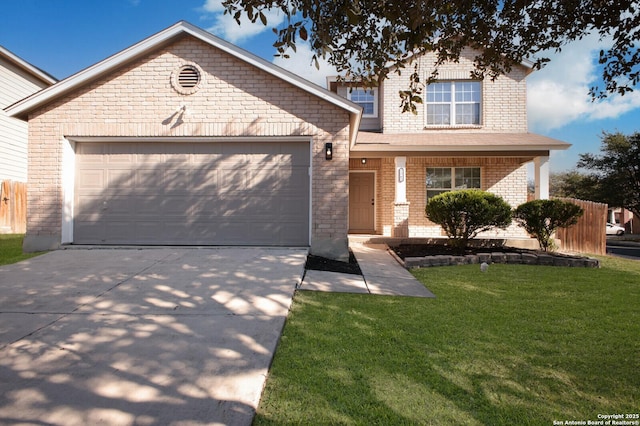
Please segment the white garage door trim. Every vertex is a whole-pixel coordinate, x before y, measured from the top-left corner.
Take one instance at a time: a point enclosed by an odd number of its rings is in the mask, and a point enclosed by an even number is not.
[[[63,142],[63,161],[62,182],[63,186],[62,219],[62,231],[61,240],[62,244],[69,244],[74,242],[74,206],[76,147],[76,143],[91,142],[151,142],[155,143],[162,142],[185,142],[190,143],[199,142],[203,143],[230,142],[280,142],[284,143],[291,142],[303,142],[308,144],[309,165],[308,216],[307,245],[311,244],[313,200],[312,191],[312,141],[311,137],[282,137],[66,137]]]

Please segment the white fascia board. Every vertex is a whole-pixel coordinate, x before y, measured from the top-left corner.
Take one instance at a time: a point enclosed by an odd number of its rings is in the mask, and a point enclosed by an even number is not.
[[[36,67],[14,54],[8,50],[1,46],[0,47],[0,56],[4,56],[11,62],[15,63],[19,67],[25,70],[37,78],[51,85],[55,84],[58,80],[52,76]]]
[[[533,69],[535,64],[534,62],[528,59],[524,59],[519,63],[523,66],[530,69]]]

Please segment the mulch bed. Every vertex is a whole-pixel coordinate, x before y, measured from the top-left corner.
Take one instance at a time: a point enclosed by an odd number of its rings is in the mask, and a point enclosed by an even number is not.
[[[450,246],[442,244],[404,244],[390,248],[403,260],[408,257],[419,257],[441,255],[476,255],[479,253],[489,253],[493,252],[510,253],[536,253],[536,251],[509,247],[497,246],[467,247],[461,252]]]
[[[353,253],[350,250],[349,262],[343,262],[313,255],[308,255],[305,267],[305,269],[334,272],[359,275],[362,274],[361,270]]]
[[[471,246],[467,247],[462,253],[458,250],[445,244],[403,244],[398,246],[390,247],[403,261],[409,257],[419,257],[443,255],[450,255],[454,256],[467,255],[476,255],[480,253],[517,253],[540,254],[540,251],[501,246],[488,244],[489,245]],[[361,270],[353,253],[350,250],[349,262],[343,262],[313,255],[308,255],[305,267],[308,270],[315,270],[351,274],[358,275],[362,275]],[[558,253],[554,253],[555,257],[570,256]]]

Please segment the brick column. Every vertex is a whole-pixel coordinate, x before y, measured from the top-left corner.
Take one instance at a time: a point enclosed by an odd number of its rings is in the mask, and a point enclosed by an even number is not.
[[[410,202],[394,202],[394,217],[392,233],[391,237],[409,237],[409,210]]]

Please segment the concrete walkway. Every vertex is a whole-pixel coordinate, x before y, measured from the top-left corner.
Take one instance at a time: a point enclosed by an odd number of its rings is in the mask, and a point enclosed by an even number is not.
[[[323,271],[307,270],[300,287],[301,290],[356,293],[367,293],[377,295],[385,295],[419,297],[436,297],[433,293],[411,275],[405,268],[401,266],[387,250],[387,246],[382,244],[371,244],[351,243],[350,247],[354,254],[362,271],[362,275],[357,275]]]

